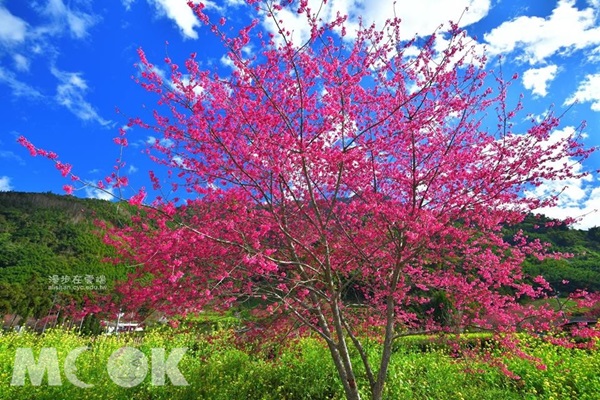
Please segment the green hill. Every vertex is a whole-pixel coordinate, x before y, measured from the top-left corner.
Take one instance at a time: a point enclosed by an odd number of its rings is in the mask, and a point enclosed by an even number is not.
[[[113,250],[102,242],[94,223],[96,219],[117,225],[127,223],[132,209],[128,204],[43,193],[0,192],[0,315],[12,313],[37,317],[46,316],[53,304],[66,304],[72,300],[78,301],[91,292],[108,293],[116,281],[125,277],[125,269],[104,261],[106,257],[113,255]],[[568,259],[539,261],[534,259],[526,260],[524,267],[529,274],[545,276],[556,290],[563,294],[579,289],[600,291],[600,228],[594,228],[587,231],[569,229],[563,226],[546,227],[547,219],[530,216],[519,226],[506,229],[506,241],[510,239],[518,229],[523,229],[529,237],[551,243],[555,251],[573,253],[573,257]]]
[[[568,228],[562,225],[548,227],[544,225],[551,221],[543,217],[537,218],[529,215],[522,224],[507,231],[507,237],[518,229],[522,229],[531,239],[535,239],[552,244],[551,251],[570,253],[574,257],[557,260],[550,260],[540,261],[533,259],[527,260],[524,265],[525,271],[532,275],[543,275],[550,283],[555,290],[562,294],[570,293],[578,289],[586,289],[590,291],[600,291],[600,227],[595,227],[586,231]]]
[[[65,304],[72,300],[77,301],[92,291],[109,291],[114,281],[124,276],[122,269],[102,260],[112,254],[112,249],[104,244],[95,232],[98,228],[93,224],[96,218],[118,225],[127,221],[126,207],[106,201],[55,195],[50,193],[34,193],[0,192],[0,315],[15,312],[24,315],[39,317],[46,316],[53,304]]]

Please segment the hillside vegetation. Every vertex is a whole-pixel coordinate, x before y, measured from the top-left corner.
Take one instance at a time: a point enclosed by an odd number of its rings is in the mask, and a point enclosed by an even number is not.
[[[53,304],[65,304],[72,299],[77,301],[90,292],[81,286],[105,287],[109,291],[115,280],[124,277],[123,269],[103,260],[113,253],[97,233],[98,228],[94,224],[95,218],[114,224],[127,222],[127,212],[123,206],[106,201],[43,193],[0,192],[0,314],[17,313],[38,318],[47,315]]]
[[[12,313],[40,318],[48,314],[53,305],[67,303],[72,300],[78,301],[91,291],[74,286],[86,286],[86,278],[95,286],[105,286],[107,289],[94,289],[95,292],[109,292],[115,281],[125,277],[126,269],[105,261],[106,257],[113,255],[112,249],[103,243],[94,221],[98,219],[113,224],[126,224],[132,210],[127,204],[42,193],[0,192],[0,315]],[[510,239],[518,229],[522,229],[532,238],[551,243],[554,251],[572,253],[573,257],[561,260],[526,260],[524,267],[529,274],[544,276],[560,295],[580,289],[600,292],[600,228],[593,228],[587,231],[572,229],[562,226],[546,226],[548,220],[530,216],[519,226],[506,229],[506,240]]]
[[[556,260],[547,260],[541,261],[534,259],[527,260],[524,265],[524,270],[531,275],[541,275],[545,277],[560,296],[581,289],[592,291],[600,291],[600,227],[595,227],[586,231],[569,228],[563,225],[546,226],[548,219],[529,216],[521,225],[507,230],[507,237],[520,228],[532,239],[539,239],[552,245],[551,250],[556,252],[569,253],[572,257]]]

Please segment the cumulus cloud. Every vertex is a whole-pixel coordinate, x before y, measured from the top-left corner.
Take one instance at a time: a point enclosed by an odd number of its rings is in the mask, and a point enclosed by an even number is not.
[[[173,21],[180,31],[184,38],[197,39],[199,34],[195,30],[201,25],[191,8],[187,4],[188,0],[147,0],[147,3],[154,7],[156,11],[156,16],[160,18],[167,18]],[[202,2],[207,10],[210,9],[218,11],[221,14],[225,15],[227,8],[245,5],[245,0],[202,0]],[[131,10],[132,6],[137,0],[120,0],[126,10]],[[195,3],[199,3],[200,0],[191,0]]]
[[[89,198],[104,200],[110,201],[114,199],[115,199],[114,192],[112,188],[108,188],[101,190],[96,188],[90,187],[86,187],[85,189],[86,197]]]
[[[449,0],[445,1],[431,0],[424,0],[415,2],[401,1],[392,6],[393,2],[382,0],[374,2],[362,0],[363,6],[366,11],[366,16],[377,24],[381,24],[388,18],[394,14],[393,8],[395,7],[395,14],[402,19],[401,27],[406,39],[415,35],[426,36],[432,33],[442,24],[446,25],[450,19],[463,27],[476,23],[487,15],[491,7],[491,0]],[[372,4],[378,3],[375,8]]]
[[[24,41],[27,31],[27,23],[23,20],[13,15],[4,7],[0,3],[0,42],[11,44],[12,43],[19,43]]]
[[[555,65],[550,65],[545,67],[528,69],[523,74],[523,85],[526,89],[531,90],[533,94],[543,97],[547,95],[547,88],[549,83],[555,78],[559,68]]]
[[[83,121],[93,121],[105,126],[109,125],[112,122],[101,117],[93,106],[85,99],[85,95],[88,90],[87,82],[82,77],[82,73],[78,72],[70,72],[62,71],[52,66],[51,73],[60,81],[57,86],[55,98],[58,103],[65,107]]]
[[[600,209],[600,187],[593,187],[597,184],[591,174],[580,178],[571,178],[563,180],[545,181],[539,186],[531,188],[525,192],[526,196],[534,198],[547,198],[558,195],[558,203],[552,207],[541,208],[535,211],[552,218],[564,219],[569,217],[582,219],[574,227],[581,229],[586,229],[600,224],[600,214],[596,211]],[[567,158],[550,163],[546,167],[553,170],[561,170],[564,164],[573,165],[576,173],[584,172],[583,166],[574,159]],[[549,144],[550,146],[575,133],[575,127],[566,127],[562,129],[558,129],[552,132]]]
[[[591,6],[580,11],[576,6],[576,0],[560,0],[550,16],[546,18],[531,16],[521,16],[502,24],[484,35],[484,39],[489,45],[490,54],[506,54],[514,52],[519,52],[518,58],[533,65],[540,63],[557,54],[569,54],[573,51],[600,44],[600,27],[596,25],[597,13]]]
[[[448,0],[441,2],[437,0],[424,0],[417,2],[394,2],[387,0],[331,0],[321,8],[321,0],[309,0],[309,6],[315,14],[319,9],[319,17],[326,21],[331,21],[339,14],[348,16],[348,24],[347,35],[352,38],[361,18],[365,26],[374,23],[381,28],[386,20],[395,15],[402,19],[401,30],[404,38],[408,40],[415,36],[426,36],[431,34],[442,24],[447,24],[451,20],[464,27],[477,22],[487,15],[491,7],[490,0]],[[306,18],[304,14],[298,14],[292,6],[285,8],[277,13],[277,20],[282,20],[282,26],[292,33],[292,39],[295,44],[304,43],[310,36],[310,31],[306,24]],[[263,24],[271,33],[278,33],[277,25],[273,19],[264,14]]]
[[[156,8],[159,14],[167,17],[173,21],[178,27],[185,38],[197,39],[198,35],[195,29],[200,23],[191,8],[188,6],[186,1],[182,0],[149,0]],[[131,3],[131,0],[125,3]]]
[[[7,176],[1,176],[0,179],[0,191],[11,191],[13,188],[11,184],[11,178]]]
[[[600,187],[592,187],[590,185],[583,189],[577,188],[574,192],[582,191],[576,195],[581,197],[576,201],[568,194],[561,197],[567,197],[566,201],[554,207],[539,209],[537,211],[551,218],[560,219],[564,219],[569,217],[573,217],[581,219],[573,226],[578,229],[588,229],[594,227],[600,226]]]
[[[591,74],[587,75],[583,81],[579,85],[577,90],[565,101],[565,105],[570,105],[577,101],[580,102],[591,102],[591,109],[594,111],[600,111],[600,73],[596,74]]]

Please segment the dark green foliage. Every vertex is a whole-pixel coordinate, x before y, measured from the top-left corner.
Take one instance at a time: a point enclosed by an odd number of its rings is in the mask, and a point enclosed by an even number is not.
[[[532,240],[536,239],[551,244],[550,251],[573,254],[573,257],[558,260],[550,259],[542,261],[532,258],[528,259],[524,265],[525,272],[531,275],[543,275],[558,294],[563,295],[579,290],[600,291],[600,228],[596,227],[587,231],[574,229],[570,229],[564,225],[546,226],[551,220],[543,217],[528,216],[523,223],[506,230],[505,239],[510,241],[516,232],[520,229]]]
[[[111,287],[116,280],[124,277],[122,270],[103,260],[107,257],[113,255],[113,250],[104,244],[94,223],[96,219],[106,221],[112,224],[122,224],[127,222],[130,208],[126,205],[97,200],[49,194],[6,192],[0,192],[0,315],[8,313],[18,313],[22,316],[42,317],[48,314],[53,304],[65,304],[72,299],[79,302],[90,290],[66,289],[52,290],[50,277],[55,276],[83,277],[89,275],[106,278],[106,288]]]
[[[100,323],[99,319],[96,315],[92,314],[87,314],[81,323],[81,328],[79,331],[80,334],[85,335],[97,335],[101,334],[104,330]]]

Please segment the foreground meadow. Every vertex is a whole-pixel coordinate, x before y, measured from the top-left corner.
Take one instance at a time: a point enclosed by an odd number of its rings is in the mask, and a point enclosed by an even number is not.
[[[52,330],[43,335],[28,333],[0,333],[0,399],[207,399],[343,399],[344,394],[327,350],[319,340],[310,337],[292,340],[284,346],[277,342],[239,342],[231,330],[221,330],[206,335],[166,329],[136,337],[128,335],[87,337],[63,330]],[[388,399],[600,399],[600,355],[598,351],[560,348],[529,337],[524,339],[529,353],[543,360],[544,367],[519,358],[504,359],[513,376],[485,363],[456,356],[447,346],[433,343],[422,337],[403,340],[395,351],[385,395]],[[37,360],[42,348],[55,348],[60,372],[60,385],[49,385],[47,374],[39,386],[32,385],[28,375],[23,386],[11,385],[17,348],[31,348]],[[139,384],[129,388],[114,382],[107,369],[107,361],[125,347],[138,348],[146,357],[148,373]],[[177,366],[189,385],[174,386],[167,375],[162,374],[165,384],[160,386],[160,377],[153,382],[152,373],[161,366],[160,360],[153,359],[152,348],[165,349],[165,360],[177,347],[186,349]],[[76,359],[76,371],[65,371],[65,362],[71,350],[86,347]],[[92,387],[83,388],[70,382],[68,373]],[[370,350],[374,356],[377,344],[373,344]],[[366,387],[363,395],[368,399]],[[366,386],[365,380],[358,385]]]

